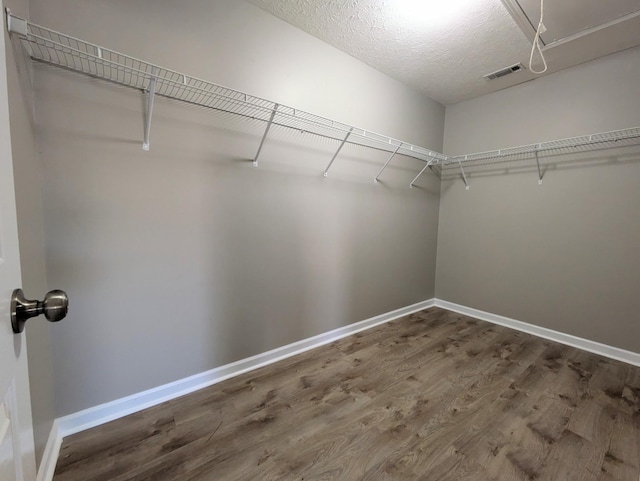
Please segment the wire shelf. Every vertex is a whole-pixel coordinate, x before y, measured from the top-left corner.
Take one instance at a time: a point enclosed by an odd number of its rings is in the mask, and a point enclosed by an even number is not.
[[[456,156],[449,156],[443,163],[445,168],[451,168],[467,164],[480,165],[485,163],[508,162],[527,160],[542,157],[591,151],[596,150],[640,145],[640,127],[631,128],[570,138],[502,149]]]
[[[61,67],[139,90],[148,91],[154,83],[154,94],[216,110],[266,122],[285,127],[342,141],[349,134],[348,143],[393,152],[427,162],[443,162],[447,157],[435,151],[364,129],[323,117],[219,85],[143,61],[135,58],[49,29],[10,15],[10,32],[17,33],[29,56],[34,60]]]
[[[640,127],[625,129],[539,143],[484,152],[449,157],[440,164],[441,175],[448,174],[453,171],[459,169],[466,189],[470,188],[468,178],[465,172],[465,168],[473,168],[473,172],[479,172],[484,167],[497,164],[507,163],[521,166],[533,160],[537,168],[538,174],[538,183],[542,185],[544,173],[541,164],[541,158],[600,150],[636,146],[640,146]]]
[[[325,171],[325,176],[344,144],[351,144],[389,152],[391,156],[375,178],[377,180],[394,156],[398,154],[424,161],[426,165],[409,185],[413,185],[429,166],[438,174],[456,168],[461,169],[465,184],[469,188],[463,166],[480,166],[503,162],[536,161],[540,173],[539,161],[541,157],[636,145],[640,145],[640,127],[607,132],[465,155],[448,156],[429,149],[297,109],[152,64],[135,58],[31,23],[8,13],[7,18],[9,32],[18,36],[27,53],[33,60],[50,64],[149,93],[145,123],[144,149],[148,149],[148,143],[154,95],[158,95],[218,111],[265,122],[267,126],[254,161],[255,165],[270,127],[275,125],[340,141],[340,146]]]

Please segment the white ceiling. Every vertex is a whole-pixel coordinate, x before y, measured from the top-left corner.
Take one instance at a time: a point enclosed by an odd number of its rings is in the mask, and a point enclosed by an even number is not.
[[[536,77],[528,69],[491,81],[484,79],[484,75],[517,63],[528,65],[532,39],[539,19],[540,0],[476,0],[248,0],[253,4],[442,103],[448,105],[520,83]],[[552,0],[545,3],[544,22],[548,29],[543,37],[549,73],[640,44],[640,0]]]

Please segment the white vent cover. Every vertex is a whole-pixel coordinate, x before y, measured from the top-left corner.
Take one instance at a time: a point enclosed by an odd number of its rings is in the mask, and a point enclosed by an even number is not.
[[[485,75],[483,77],[489,80],[492,80],[520,71],[524,70],[524,66],[520,63],[513,65]]]

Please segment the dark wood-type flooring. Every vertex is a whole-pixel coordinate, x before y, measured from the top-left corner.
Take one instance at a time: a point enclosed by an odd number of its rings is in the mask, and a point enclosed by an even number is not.
[[[433,308],[355,335],[108,424],[65,438],[53,481],[231,480],[236,481],[275,480],[372,480],[529,480],[533,481],[639,480],[640,414],[640,368],[439,309]]]

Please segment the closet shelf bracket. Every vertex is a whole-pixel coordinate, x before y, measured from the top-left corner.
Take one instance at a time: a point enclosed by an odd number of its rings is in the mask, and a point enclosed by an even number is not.
[[[346,135],[329,163],[323,173],[324,177],[328,177],[328,172],[333,163],[348,140],[353,131],[353,126]]]
[[[538,153],[539,148],[539,144],[538,143],[538,148],[536,148],[535,153],[535,158],[537,167],[538,175],[538,185],[542,185],[543,183],[543,176],[540,165],[539,158],[539,151]]]
[[[277,111],[279,106],[278,104],[275,104],[273,111],[272,111],[266,127],[263,135],[257,152],[253,161],[253,166],[256,167],[258,166],[258,158],[260,154],[270,129],[272,125]]]
[[[151,122],[154,104],[156,88],[158,70],[159,69],[155,68],[152,70],[152,74],[149,81],[147,101],[145,119],[144,139],[143,144],[143,150],[149,151],[150,147],[150,136]]]
[[[429,160],[426,164],[413,180],[411,182],[409,185],[410,188],[412,188],[418,179],[426,170],[426,169],[431,167],[432,161],[433,160]]]
[[[378,173],[374,179],[374,182],[378,182],[380,176],[398,152],[402,146],[403,145],[401,142],[388,159],[384,165]]]
[[[470,185],[469,184],[461,161],[458,161],[461,172],[464,184],[465,184],[465,190],[469,190],[470,189]]]

